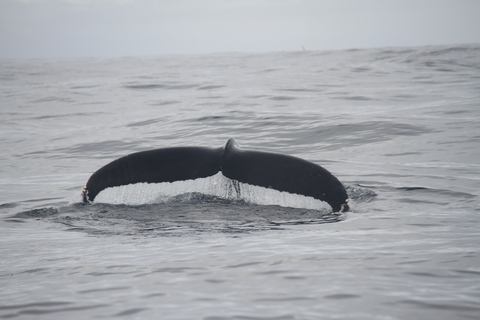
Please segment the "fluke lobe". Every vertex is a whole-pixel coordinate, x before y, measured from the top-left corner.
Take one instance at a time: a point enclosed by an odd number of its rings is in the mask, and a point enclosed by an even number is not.
[[[147,183],[151,184],[182,181],[187,181],[214,176],[220,172],[227,178],[240,183],[313,198],[328,203],[334,211],[349,211],[347,192],[341,182],[323,167],[297,157],[267,152],[244,150],[240,149],[235,139],[230,138],[223,148],[189,147],[175,147],[151,150],[131,154],[115,160],[96,171],[89,179],[83,191],[83,202],[93,202],[99,193],[106,189],[141,183]]]

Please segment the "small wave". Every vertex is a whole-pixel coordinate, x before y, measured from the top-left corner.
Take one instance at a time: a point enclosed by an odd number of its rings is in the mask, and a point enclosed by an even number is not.
[[[170,202],[160,204],[138,205],[140,206],[104,204],[99,203],[93,204],[78,203],[58,208],[43,208],[22,212],[4,220],[15,222],[23,222],[33,219],[37,219],[61,225],[68,231],[81,232],[96,236],[132,236],[139,237],[190,236],[194,234],[217,233],[234,234],[283,229],[288,226],[295,225],[333,223],[342,221],[347,217],[342,213],[333,213],[329,211],[324,211],[249,204],[243,201],[231,200],[194,193],[178,196]]]
[[[306,92],[319,92],[324,90],[317,90],[306,88],[287,88],[285,89],[277,89],[277,91],[288,92],[297,92],[301,93]]]
[[[463,311],[471,311],[480,312],[480,307],[473,303],[461,301],[434,301],[436,300],[430,301],[425,301],[419,300],[408,299],[399,301],[400,303],[425,309],[432,311],[436,310],[440,310],[447,311],[447,310],[460,312]]]
[[[159,84],[145,84],[141,85],[126,85],[125,88],[130,89],[144,90],[157,89],[161,89],[165,88],[165,85]]]
[[[164,120],[163,118],[154,118],[156,119],[151,119],[147,120],[134,122],[126,125],[126,127],[137,127],[146,126],[152,124],[154,124],[160,122]]]
[[[123,86],[128,89],[141,90],[152,90],[157,89],[176,90],[189,89],[198,87],[198,85],[192,84],[136,84],[132,85],[129,85]]]
[[[367,67],[355,67],[350,70],[353,72],[367,72],[372,70],[371,68]]]
[[[150,104],[152,105],[157,106],[164,106],[174,104],[178,104],[179,102],[180,101],[173,100],[170,100],[166,101],[162,101],[154,103]]]
[[[338,294],[335,294],[329,295],[322,297],[325,299],[330,299],[339,300],[348,299],[361,298],[361,296],[355,294],[351,294],[342,293]]]
[[[36,218],[47,218],[56,215],[58,215],[59,212],[57,208],[49,207],[51,208],[42,208],[30,210],[18,213],[11,217],[12,218],[19,218],[23,219]]]
[[[76,306],[70,302],[45,302],[43,303],[33,303],[21,305],[8,306],[4,307],[0,306],[0,310],[5,309],[10,310],[11,313],[2,315],[2,318],[12,318],[23,315],[28,315],[31,317],[63,312],[74,311],[82,311],[104,307],[108,306],[104,304],[96,304],[81,306]]]
[[[81,143],[76,144],[65,148],[60,148],[50,151],[50,153],[56,152],[55,153],[63,155],[64,158],[70,158],[75,157],[78,155],[82,156],[86,154],[90,154],[94,157],[101,158],[111,158],[111,154],[116,155],[122,152],[122,150],[137,150],[139,144],[135,142],[128,142],[121,140],[106,140],[101,142]]]
[[[375,192],[367,188],[363,187],[359,185],[346,185],[346,190],[350,200],[352,200],[358,203],[363,203],[368,202],[374,199],[377,195]]]
[[[149,309],[147,308],[132,308],[120,312],[113,315],[113,317],[123,317],[132,315],[143,311]]]
[[[336,99],[350,100],[355,101],[374,101],[379,99],[377,99],[365,96],[342,96],[340,97],[333,98]]]
[[[198,87],[197,90],[210,90],[219,89],[225,87],[224,85],[208,85],[206,86]]]
[[[411,187],[398,187],[395,189],[402,191],[421,193],[433,194],[434,195],[446,196],[450,198],[472,199],[473,198],[477,197],[477,196],[469,193],[449,190],[447,189],[442,189],[432,188],[413,186],[409,186]]]
[[[69,302],[55,302],[51,301],[53,302],[43,302],[31,303],[14,305],[4,306],[0,306],[0,310],[9,310],[20,309],[33,308],[31,307],[38,308],[46,308],[62,306],[66,305],[70,305],[73,303]]]
[[[288,96],[274,96],[269,98],[272,100],[281,101],[290,101],[298,99],[299,98]]]

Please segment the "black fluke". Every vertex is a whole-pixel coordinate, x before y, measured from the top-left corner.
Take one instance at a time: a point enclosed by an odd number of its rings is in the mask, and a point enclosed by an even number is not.
[[[327,202],[332,208],[334,212],[349,210],[347,193],[341,182],[327,170],[320,166],[308,161],[293,156],[257,151],[240,150],[234,138],[230,138],[224,148],[188,147],[175,147],[145,151],[131,154],[115,160],[96,171],[89,179],[83,192],[83,202],[92,202],[99,193],[106,188],[138,183],[158,183],[179,181],[210,177],[221,171],[225,177],[244,183],[310,197]]]

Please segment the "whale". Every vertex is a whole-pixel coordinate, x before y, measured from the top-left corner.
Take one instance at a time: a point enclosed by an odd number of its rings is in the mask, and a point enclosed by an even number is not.
[[[269,152],[241,149],[234,138],[229,138],[224,147],[214,148],[196,146],[163,148],[138,152],[124,156],[105,165],[91,175],[82,191],[83,202],[90,203],[139,204],[151,203],[184,193],[198,193],[230,199],[242,199],[250,203],[314,209],[320,208],[326,204],[334,212],[345,212],[349,210],[349,199],[344,185],[328,170],[312,162],[294,156]]]

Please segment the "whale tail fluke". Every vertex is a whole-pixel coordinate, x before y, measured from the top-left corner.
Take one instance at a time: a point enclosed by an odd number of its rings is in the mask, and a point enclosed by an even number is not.
[[[140,152],[128,155],[113,161],[96,171],[89,179],[83,193],[83,201],[92,203],[98,195],[106,189],[143,183],[152,184],[172,183],[180,181],[190,181],[212,177],[220,172],[227,178],[245,185],[249,185],[307,197],[326,202],[332,207],[333,211],[345,211],[349,210],[347,193],[341,182],[327,170],[320,166],[308,161],[292,156],[267,152],[245,150],[241,149],[234,138],[230,138],[223,148],[185,147],[178,147],[159,149]]]

